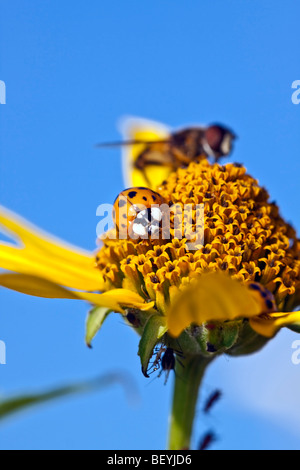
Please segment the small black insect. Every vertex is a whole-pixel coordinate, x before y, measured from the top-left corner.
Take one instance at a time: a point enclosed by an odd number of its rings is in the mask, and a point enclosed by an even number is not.
[[[201,440],[198,447],[198,450],[206,450],[217,440],[215,434],[211,431],[210,431],[206,433]]]
[[[166,350],[167,349],[166,346],[162,345],[160,347],[156,347],[156,348],[154,351],[155,357],[152,363],[150,368],[147,371],[147,373],[152,373],[157,371],[160,367],[162,359],[162,357]]]
[[[170,372],[170,371],[175,369],[176,359],[175,360],[174,350],[171,348],[167,348],[163,355],[161,359],[161,370],[159,376],[164,372],[165,372],[165,383],[166,385]]]
[[[127,320],[133,327],[137,328],[139,327],[141,323],[140,320],[134,311],[128,311],[127,315],[126,316]]]
[[[175,371],[176,361],[184,368],[184,364],[180,361],[179,357],[184,359],[184,357],[181,351],[175,350],[171,348],[167,348],[161,360],[161,370],[159,374],[159,377],[164,371],[165,373],[165,382],[164,382],[166,385],[171,370]]]
[[[205,412],[203,413],[208,413],[216,402],[221,398],[222,394],[223,393],[219,390],[216,390],[209,396],[205,403],[203,411]]]
[[[172,349],[174,348],[166,347],[165,345],[161,345],[160,347],[156,349],[154,353],[156,354],[151,366],[147,371],[146,377],[149,377],[149,373],[156,372],[160,367],[161,369],[158,375],[159,378],[165,371],[165,383],[166,385],[171,370],[175,370],[176,360],[183,367],[182,363],[177,356],[183,357],[182,352]]]

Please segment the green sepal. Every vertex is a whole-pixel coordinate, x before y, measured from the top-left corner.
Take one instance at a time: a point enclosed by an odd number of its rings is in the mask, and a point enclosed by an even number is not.
[[[163,336],[167,330],[166,322],[164,317],[159,315],[154,315],[150,317],[145,326],[139,345],[138,355],[140,356],[142,368],[142,371],[145,377],[150,377],[147,373],[149,362],[153,354],[154,347]]]
[[[104,307],[94,307],[88,314],[86,321],[86,330],[85,341],[88,347],[91,348],[91,343],[94,338],[102,326],[105,320],[111,311],[111,310],[108,309]]]
[[[202,354],[207,357],[211,357],[213,355],[217,355],[225,352],[229,349],[233,347],[236,342],[238,338],[240,327],[240,322],[236,321],[231,321],[229,322],[212,322],[208,324],[205,324],[200,327],[196,327],[194,330],[194,335],[196,338],[201,349]]]
[[[226,351],[226,353],[232,356],[239,356],[248,355],[256,352],[263,348],[267,344],[270,339],[260,335],[252,329],[248,321],[242,321],[237,341],[236,342],[231,349]]]

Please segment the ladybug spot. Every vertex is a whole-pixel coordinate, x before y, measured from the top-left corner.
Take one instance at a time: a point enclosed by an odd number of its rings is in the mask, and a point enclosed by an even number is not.
[[[119,208],[121,208],[125,206],[126,204],[127,203],[125,198],[121,198],[118,203]]]

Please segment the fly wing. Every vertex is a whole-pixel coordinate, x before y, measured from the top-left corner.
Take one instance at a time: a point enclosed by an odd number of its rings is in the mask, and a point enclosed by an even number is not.
[[[145,142],[145,144],[141,143],[137,143],[133,145],[124,145],[122,148],[122,156],[123,178],[125,187],[149,187],[155,190],[162,181],[166,179],[170,172],[170,166],[168,166],[146,163],[143,169],[139,169],[135,167],[135,163],[140,155],[148,147],[147,142],[160,141],[169,138],[171,129],[163,124],[153,121],[140,118],[128,117],[122,119],[119,126],[120,130],[125,141],[134,141]]]

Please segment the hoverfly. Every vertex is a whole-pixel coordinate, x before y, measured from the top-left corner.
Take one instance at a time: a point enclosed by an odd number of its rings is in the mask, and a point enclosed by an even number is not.
[[[130,118],[125,120],[122,129],[124,141],[97,145],[101,147],[110,146],[123,146],[123,173],[126,187],[139,186],[144,186],[154,189],[167,178],[170,173],[182,166],[187,166],[192,160],[211,157],[217,162],[221,157],[229,155],[232,149],[233,141],[236,137],[230,129],[220,124],[214,124],[206,126],[192,126],[173,131],[164,125],[152,121]]]

